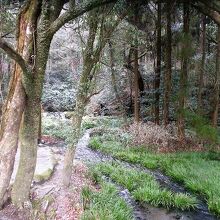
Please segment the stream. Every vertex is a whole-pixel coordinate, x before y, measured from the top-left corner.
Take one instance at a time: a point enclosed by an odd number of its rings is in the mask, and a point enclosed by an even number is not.
[[[162,208],[154,207],[146,203],[141,204],[133,199],[128,190],[122,187],[115,184],[119,191],[119,195],[132,207],[133,211],[133,215],[136,220],[171,220],[175,219],[186,220],[217,220],[218,218],[213,215],[209,212],[207,204],[201,199],[197,197],[198,201],[198,205],[196,209],[191,211],[184,211],[184,212],[177,210],[169,210]],[[155,178],[163,188],[167,188],[174,192],[183,192],[188,193],[186,189],[182,186],[174,182],[168,177],[158,170],[152,170],[141,167],[142,166],[132,164],[118,160],[108,155],[105,155],[100,152],[92,150],[88,147],[90,138],[90,134],[92,133],[92,129],[87,130],[78,143],[75,154],[75,159],[83,162],[88,165],[95,164],[103,162],[107,162],[115,161],[129,168],[132,168],[143,171],[154,176]],[[112,182],[109,178],[105,177],[106,181],[110,181]]]

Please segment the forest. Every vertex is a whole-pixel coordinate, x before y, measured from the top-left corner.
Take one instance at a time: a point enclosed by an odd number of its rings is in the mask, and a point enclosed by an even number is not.
[[[58,0],[0,0],[0,220],[204,220],[220,220],[220,34],[220,0]]]

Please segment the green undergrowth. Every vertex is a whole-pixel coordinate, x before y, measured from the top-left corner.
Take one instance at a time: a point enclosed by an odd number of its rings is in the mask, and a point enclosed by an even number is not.
[[[63,118],[56,116],[52,115],[47,115],[43,117],[42,124],[42,133],[45,135],[53,136],[54,137],[65,140],[67,143],[71,142],[72,132],[72,130],[71,121],[61,119]]]
[[[71,116],[69,116],[70,112],[67,117],[67,118],[59,116],[58,112],[57,114],[47,114],[43,115],[42,124],[42,133],[45,135],[53,136],[54,137],[65,140],[66,143],[72,143],[72,133],[73,131],[71,121]],[[124,125],[123,119],[114,117],[106,116],[92,117],[84,116],[82,122],[81,131],[81,135],[83,135],[87,129],[96,128],[94,127],[105,128],[118,128]]]
[[[159,207],[161,206],[167,208],[167,209],[174,208],[185,210],[193,208],[196,206],[196,199],[189,195],[181,193],[174,193],[166,189],[162,189],[156,181],[153,176],[144,172],[138,171],[134,169],[126,168],[120,165],[116,164],[110,165],[112,164],[103,164],[97,165],[92,171],[92,175],[94,179],[99,181],[101,175],[105,175],[110,177],[113,181],[129,190],[134,198],[139,201],[143,203],[148,203],[154,206]]]
[[[124,125],[124,121],[123,118],[121,118],[110,116],[101,116],[93,117],[85,116],[84,118],[83,116],[82,126],[82,130],[85,131],[86,129],[90,129],[95,127],[104,128],[119,128],[123,126]]]
[[[182,183],[190,190],[201,195],[206,199],[208,204],[209,210],[219,216],[220,214],[220,155],[219,153],[203,152],[205,153],[194,153],[190,152],[186,153],[178,153],[166,154],[151,152],[146,149],[146,147],[127,147],[119,140],[115,140],[115,136],[112,141],[110,140],[104,141],[101,136],[97,136],[92,138],[90,142],[90,147],[93,149],[98,150],[106,154],[110,154],[115,158],[132,163],[141,165],[144,167],[152,169],[160,169],[174,180]]]
[[[132,208],[121,198],[120,197],[116,188],[113,184],[102,181],[99,181],[101,187],[100,191],[96,192],[92,191],[87,187],[83,189],[82,194],[82,198],[84,202],[85,207],[84,205],[85,211],[81,219],[84,220],[126,220],[132,220],[134,219],[132,215]],[[85,200],[86,202],[88,204],[85,204]]]

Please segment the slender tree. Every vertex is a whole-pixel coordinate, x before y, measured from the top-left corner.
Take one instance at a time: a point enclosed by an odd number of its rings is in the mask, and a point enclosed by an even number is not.
[[[166,42],[165,61],[165,68],[164,87],[164,97],[163,116],[164,124],[165,126],[169,124],[169,112],[170,102],[171,88],[171,84],[172,66],[172,58],[171,54],[172,50],[172,39],[171,20],[172,8],[173,6],[171,1],[167,1],[166,4],[166,23],[167,21],[166,28]]]
[[[113,89],[117,100],[120,106],[120,108],[123,114],[125,120],[126,122],[126,107],[125,107],[121,97],[119,93],[119,90],[117,85],[116,72],[115,59],[115,55],[114,57],[115,52],[112,41],[110,40],[108,41],[109,49],[110,64],[111,72],[111,80]]]
[[[156,49],[156,69],[154,85],[155,93],[155,123],[159,125],[160,121],[160,86],[161,62],[161,4],[162,3],[158,2],[157,13],[157,17],[156,28],[157,32]]]
[[[216,57],[216,70],[215,79],[215,83],[214,90],[215,88],[214,97],[214,106],[212,118],[212,125],[215,127],[217,127],[218,122],[219,104],[220,86],[220,25],[218,25],[217,38],[217,45],[216,52],[217,50]]]
[[[84,113],[85,108],[88,100],[88,94],[91,87],[91,80],[93,79],[95,71],[92,70],[99,61],[101,53],[109,39],[111,35],[119,23],[121,19],[127,14],[126,9],[118,19],[113,22],[109,22],[114,15],[110,14],[110,19],[108,15],[107,17],[103,12],[100,16],[96,16],[102,11],[91,11],[88,20],[89,30],[89,34],[85,50],[83,54],[83,69],[80,78],[79,84],[77,90],[76,101],[76,105],[72,122],[73,135],[72,136],[72,142],[69,146],[67,151],[65,155],[64,163],[63,176],[63,183],[65,187],[69,187],[73,165],[73,161],[75,149],[77,142],[78,142],[80,133],[82,120]],[[97,42],[95,43],[96,38]]]
[[[204,76],[205,70],[206,52],[206,17],[204,14],[202,17],[202,24],[201,39],[201,43],[200,47],[202,55],[200,67],[199,72],[199,79],[198,100],[198,112],[201,113],[202,111],[202,104],[203,106],[202,97],[202,92],[204,84]]]
[[[138,77],[139,73],[138,55],[138,38],[137,33],[135,37],[134,52],[134,121],[138,123],[140,119],[140,102],[139,97],[140,99],[139,81]],[[138,2],[136,2],[135,6],[134,17],[134,21],[137,26],[138,22]]]
[[[189,28],[189,19],[190,15],[189,13],[190,11],[188,2],[184,2],[186,3],[183,3],[183,38],[182,42],[181,61],[182,66],[181,64],[180,80],[179,97],[178,116],[177,120],[178,134],[179,139],[182,141],[185,139],[185,120],[184,113],[187,95],[187,84],[188,68],[190,47]]]

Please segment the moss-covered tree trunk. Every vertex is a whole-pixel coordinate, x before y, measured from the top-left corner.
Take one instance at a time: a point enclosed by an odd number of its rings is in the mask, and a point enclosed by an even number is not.
[[[5,194],[9,185],[11,177],[13,170],[14,162],[18,144],[18,137],[21,120],[25,105],[26,98],[25,97],[25,92],[24,88],[22,84],[22,70],[18,63],[15,63],[14,68],[13,76],[10,82],[9,91],[4,108],[1,123],[0,138],[0,208],[4,204],[4,200]],[[17,45],[16,52],[21,55],[29,59],[30,57],[27,46],[30,44],[32,36],[29,35],[29,30],[32,23],[32,19],[34,12],[35,14],[34,8],[30,8],[34,5],[30,1],[22,7],[20,13],[18,17],[17,30]]]
[[[68,187],[70,183],[73,166],[73,160],[74,156],[75,148],[80,136],[81,126],[85,108],[87,102],[87,98],[90,87],[90,81],[92,80],[94,72],[92,70],[94,65],[98,62],[101,51],[94,58],[94,43],[96,38],[98,27],[99,22],[99,18],[95,15],[95,11],[89,13],[88,20],[89,30],[89,34],[86,46],[84,53],[83,68],[77,90],[76,102],[76,106],[74,111],[74,115],[72,119],[72,143],[68,147],[67,151],[65,155],[63,171],[63,186]],[[103,40],[102,38],[98,41]]]
[[[51,16],[50,7],[50,3],[43,1],[41,8],[39,8],[41,11],[40,17],[36,17],[37,31],[34,37],[35,44],[34,51],[35,59],[30,63],[31,67],[31,80],[24,78],[23,83],[25,89],[26,95],[26,104],[21,127],[20,138],[20,149],[21,147],[19,165],[14,184],[12,190],[12,202],[17,205],[15,206],[22,207],[25,201],[29,201],[29,194],[31,185],[33,178],[36,165],[38,140],[41,106],[41,98],[43,86],[44,77],[49,53],[50,45],[52,39],[52,35],[49,35],[48,32],[53,14]],[[61,9],[57,8],[58,13]],[[40,21],[37,23],[38,18]]]
[[[87,95],[88,95],[89,74],[92,70],[92,67],[88,63],[84,63],[85,68],[84,69],[82,73],[78,87],[77,95],[76,100],[76,106],[72,120],[72,127],[73,131],[72,136],[72,142],[70,146],[69,144],[67,151],[65,155],[63,173],[63,186],[68,187],[70,183],[71,176],[73,168],[73,161],[75,150],[76,145],[80,137],[81,126],[85,108],[86,104]]]
[[[32,181],[35,169],[37,154],[37,145],[38,133],[39,117],[40,105],[39,100],[35,100],[31,98],[28,98],[26,104],[21,131],[20,140],[20,158],[18,170],[15,181],[13,185],[12,192],[12,203],[19,207],[22,207],[23,203],[29,200],[29,194]]]
[[[73,161],[75,149],[77,143],[79,139],[80,135],[81,126],[85,108],[88,100],[88,94],[91,88],[91,81],[93,78],[95,73],[96,72],[92,70],[99,61],[101,53],[111,35],[119,23],[120,19],[110,23],[109,22],[111,19],[107,16],[101,13],[100,12],[101,16],[97,16],[97,11],[91,11],[88,18],[89,34],[85,50],[84,51],[83,70],[80,77],[80,81],[78,86],[76,100],[76,106],[73,117],[72,122],[72,127],[73,131],[72,138],[72,142],[69,146],[65,155],[63,171],[63,186],[68,187],[70,183],[73,166]],[[95,42],[96,38],[97,40],[96,45]]]

